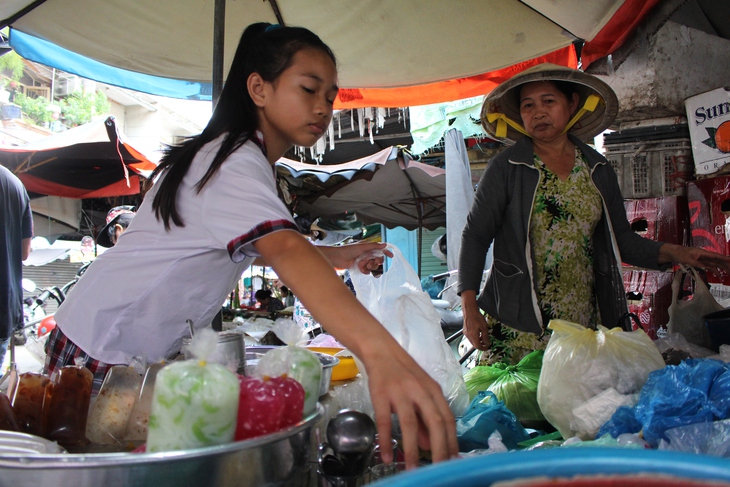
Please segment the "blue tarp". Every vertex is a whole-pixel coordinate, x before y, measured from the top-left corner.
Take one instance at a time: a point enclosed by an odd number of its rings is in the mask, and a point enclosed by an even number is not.
[[[208,83],[202,83],[158,77],[117,68],[78,54],[41,39],[11,28],[10,35],[10,46],[23,58],[85,78],[116,86],[150,94],[175,98],[210,101],[212,97],[212,85]]]

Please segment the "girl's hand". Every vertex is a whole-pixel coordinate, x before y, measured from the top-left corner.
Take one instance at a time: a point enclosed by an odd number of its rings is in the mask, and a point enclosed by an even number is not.
[[[448,406],[440,386],[395,342],[397,349],[393,349],[378,357],[373,357],[365,363],[381,446],[391,444],[391,413],[397,414],[401,432],[406,464],[409,469],[418,467],[419,449],[430,451],[432,460],[436,462],[458,457],[458,446],[455,429],[455,419]],[[391,448],[384,448],[380,450],[383,462],[388,463],[394,461]],[[383,351],[390,347],[386,344]]]
[[[392,252],[385,250],[386,243],[358,243],[348,245],[332,247],[327,246],[317,247],[333,265],[336,269],[349,269],[360,256],[369,252],[382,251],[387,256],[392,257]],[[371,258],[358,261],[358,268],[364,274],[368,274],[372,271],[377,269],[383,264],[384,258],[382,255],[376,255]]]
[[[462,301],[463,325],[463,331],[464,335],[475,349],[484,351],[489,349],[490,343],[488,326],[485,318],[478,307],[476,299],[476,293],[473,291],[463,291],[461,295]]]

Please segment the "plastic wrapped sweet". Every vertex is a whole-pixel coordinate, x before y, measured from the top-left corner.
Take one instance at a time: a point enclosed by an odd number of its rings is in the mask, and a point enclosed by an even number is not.
[[[56,382],[53,387],[50,404],[48,411],[47,433],[46,438],[57,442],[62,446],[71,451],[83,446],[88,445],[89,441],[85,435],[93,382],[93,373],[78,361],[76,366],[65,366],[60,369]]]
[[[322,365],[317,355],[299,345],[304,343],[306,339],[306,334],[303,328],[293,320],[280,318],[276,320],[272,330],[277,336],[282,341],[288,345],[267,352],[259,361],[255,370],[255,375],[260,378],[267,377],[277,377],[285,375],[299,382],[304,389],[305,395],[303,415],[308,415],[315,410],[319,394],[322,371]]]
[[[34,373],[23,373],[18,377],[18,382],[12,402],[14,414],[21,432],[43,437],[46,437],[46,423],[47,411],[50,406],[51,393],[53,388],[53,384],[49,378],[43,375]]]
[[[125,437],[125,441],[138,442],[147,440],[148,426],[153,395],[157,374],[166,363],[162,362],[149,365],[145,372],[141,387],[130,414]]]
[[[239,376],[240,392],[235,440],[238,441],[275,432],[297,423],[302,420],[305,394],[304,389],[298,381],[285,376],[270,378],[262,378]]]
[[[142,378],[138,371],[133,367],[125,365],[117,365],[109,369],[94,403],[89,413],[86,429],[86,436],[92,443],[101,444],[121,444],[125,436],[130,415],[141,386]]]
[[[152,401],[146,451],[154,452],[189,449],[231,442],[234,437],[238,409],[239,393],[239,383],[236,375],[219,364],[206,362],[206,358],[214,351],[217,345],[217,334],[210,329],[205,328],[197,332],[191,344],[191,352],[197,359],[175,362],[164,367],[157,375]]]

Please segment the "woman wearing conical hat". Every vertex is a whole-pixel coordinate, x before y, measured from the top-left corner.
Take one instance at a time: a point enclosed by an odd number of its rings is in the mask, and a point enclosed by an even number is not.
[[[715,272],[730,272],[730,257],[698,249],[644,239],[630,229],[615,171],[603,156],[584,143],[609,127],[619,110],[616,95],[607,84],[595,77],[574,69],[548,64],[542,64],[524,71],[503,83],[486,97],[482,110],[482,125],[491,136],[514,144],[490,161],[481,179],[463,233],[459,261],[458,291],[461,295],[464,318],[464,334],[475,348],[482,351],[482,364],[497,361],[516,362],[527,353],[545,346],[549,337],[546,324],[552,319],[562,319],[593,328],[598,324],[611,328],[621,324],[628,311],[622,277],[621,262],[644,268],[662,270],[674,263],[681,263]],[[494,248],[494,262],[484,289],[479,289],[486,252],[492,244]]]

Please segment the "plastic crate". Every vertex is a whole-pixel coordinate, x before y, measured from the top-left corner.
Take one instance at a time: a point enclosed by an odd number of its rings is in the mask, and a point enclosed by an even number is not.
[[[694,166],[690,138],[678,138],[674,139],[633,141],[615,144],[604,143],[604,152],[605,156],[617,174],[622,194],[625,199],[653,198],[668,196],[686,196],[686,182],[694,179]]]

